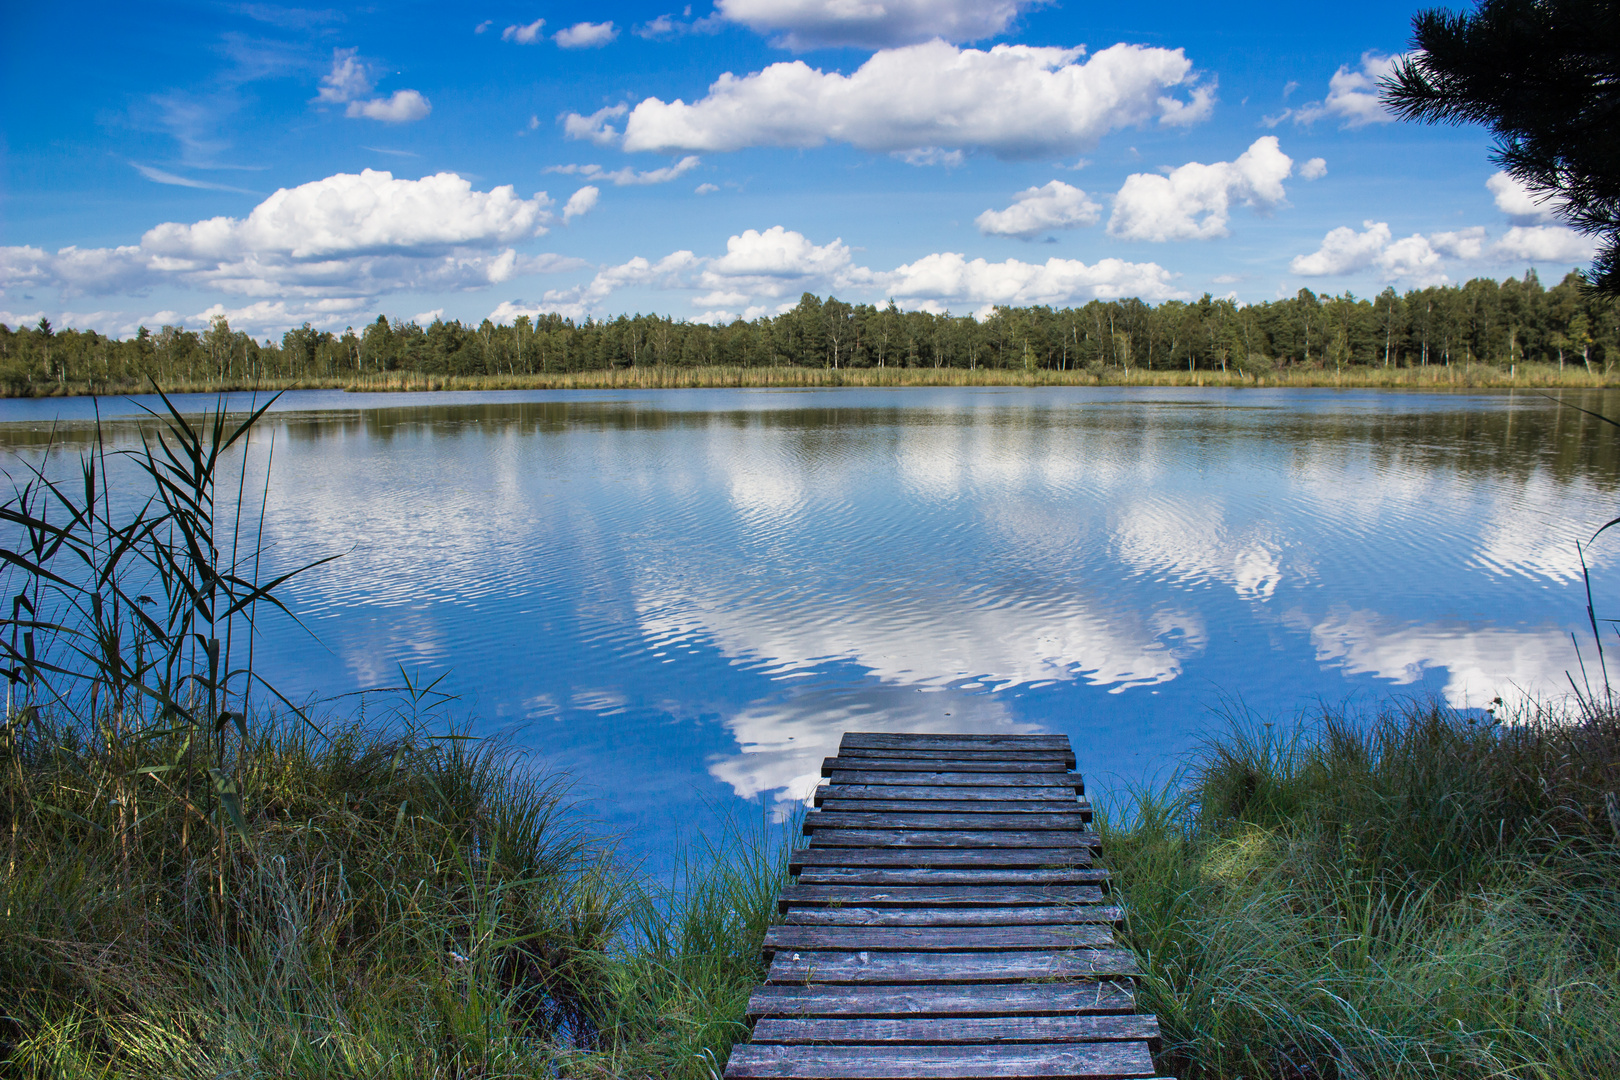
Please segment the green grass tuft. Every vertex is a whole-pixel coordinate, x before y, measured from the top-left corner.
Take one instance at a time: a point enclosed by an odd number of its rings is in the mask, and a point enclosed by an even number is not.
[[[1499,725],[1431,704],[1406,704],[1363,718],[1331,712],[1283,729],[1242,716],[1196,758],[1180,782],[1138,793],[1101,820],[1106,849],[1127,903],[1126,939],[1142,962],[1141,1007],[1158,1014],[1165,1035],[1162,1062],[1186,1080],[1210,1078],[1583,1078],[1620,1075],[1620,827],[1607,810],[1620,780],[1620,721],[1601,711],[1563,722],[1542,714]]]

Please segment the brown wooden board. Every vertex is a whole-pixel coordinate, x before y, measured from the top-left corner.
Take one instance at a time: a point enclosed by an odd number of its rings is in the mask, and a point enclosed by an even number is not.
[[[767,981],[773,983],[954,983],[1027,981],[1032,979],[1108,977],[1138,974],[1135,956],[1122,949],[1010,950],[995,952],[956,952],[952,951],[888,952],[861,950],[801,950],[778,950],[771,961]]]
[[[841,737],[840,748],[894,748],[898,749],[927,748],[1022,751],[1027,752],[1037,750],[1072,752],[1072,745],[1067,735],[1019,735],[931,733],[847,732]]]
[[[930,829],[899,827],[888,829],[868,826],[863,828],[817,828],[811,850],[822,847],[927,848],[1052,848],[1075,847],[1095,849],[1100,847],[1100,837],[1095,833],[1076,830],[953,829]]]
[[[957,868],[1052,868],[1089,866],[1093,858],[1090,847],[994,848],[853,848],[818,846],[796,849],[789,856],[790,872],[796,874],[808,867]]]
[[[1053,801],[1077,806],[1073,785],[941,785],[909,784],[893,785],[844,782],[834,788],[830,784],[817,787],[813,797],[818,806],[828,797],[859,799],[904,799]]]
[[[1126,1013],[1135,1009],[1135,990],[1128,981],[1088,981],[917,986],[871,986],[767,985],[756,988],[746,1005],[748,1018],[768,1016],[927,1017],[1068,1015]]]
[[[755,1025],[752,1043],[850,1044],[918,1043],[934,1045],[1159,1040],[1157,1018],[1149,1015],[1076,1015],[1064,1016],[969,1017],[900,1019],[823,1017],[762,1019]]]
[[[816,804],[824,811],[854,813],[890,812],[931,814],[940,813],[1007,813],[1064,814],[1085,821],[1092,817],[1091,805],[1070,798],[1065,800],[1008,800],[974,799],[847,798],[838,793],[824,798]]]
[[[1026,775],[1063,777],[1071,772],[1066,764],[1057,761],[1037,762],[1023,762],[1009,761],[999,758],[983,758],[921,759],[898,755],[894,756],[863,758],[830,757],[823,760],[822,775],[828,776],[835,771],[859,772],[863,771],[946,772],[987,773],[998,775]]]
[[[1113,905],[1089,904],[1085,905],[1022,906],[1012,907],[980,906],[925,907],[808,906],[793,907],[781,922],[791,926],[957,926],[961,927],[990,926],[1069,925],[1087,923],[1119,925],[1123,910]]]
[[[762,948],[768,954],[785,950],[861,950],[869,952],[935,951],[950,950],[962,955],[981,950],[1044,950],[1106,947],[1115,943],[1111,926],[1095,924],[1060,925],[968,926],[833,926],[779,925],[768,928]]]
[[[830,774],[823,772],[835,784],[903,785],[974,787],[1060,787],[1084,794],[1083,778],[1077,773],[1026,773],[911,769],[868,770],[864,769],[833,769]]]
[[[977,753],[971,750],[851,750],[845,748],[836,755],[837,761],[916,761],[921,764],[927,761],[969,761],[988,764],[1034,764],[1052,769],[1072,769],[1076,763],[1072,754],[1055,751],[1038,751],[1034,753],[1007,753],[1001,750],[990,753]]]
[[[840,886],[875,885],[889,888],[910,885],[942,886],[1041,885],[1074,885],[1093,884],[1106,887],[1111,876],[1108,870],[1081,865],[1061,868],[979,868],[957,869],[934,868],[924,869],[854,866],[803,866],[798,879],[800,885],[836,885]]]
[[[841,750],[835,758],[825,758],[825,761],[905,761],[917,764],[933,763],[937,767],[945,767],[957,761],[972,764],[1020,764],[1024,766],[1039,766],[1052,772],[1067,772],[1074,767],[1074,756],[1043,752],[1036,755],[1007,755],[1003,753],[991,753],[979,755],[962,750]]]
[[[1153,1077],[1156,1073],[1146,1041],[1048,1044],[1011,1044],[980,1046],[794,1046],[771,1044],[748,1044],[734,1048],[725,1075],[735,1079],[774,1078],[778,1080],[965,1080],[969,1078],[1032,1077],[1049,1078],[1094,1078],[1112,1080]]]
[[[806,836],[827,829],[844,828],[926,830],[954,830],[1007,829],[1022,831],[1081,831],[1084,824],[1080,814],[1046,813],[1008,813],[986,812],[962,813],[919,813],[892,811],[866,811],[846,812],[825,810],[806,813],[803,829]]]
[[[935,908],[945,906],[991,906],[995,907],[1072,905],[1101,903],[1103,891],[1094,885],[990,885],[932,884],[896,886],[870,882],[831,885],[801,883],[784,887],[779,894],[779,907],[785,911],[789,905],[800,907],[819,905],[859,905],[863,907],[894,906],[917,906]]]

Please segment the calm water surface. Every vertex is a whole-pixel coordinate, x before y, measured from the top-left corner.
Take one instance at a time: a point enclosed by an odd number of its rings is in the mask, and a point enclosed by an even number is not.
[[[279,625],[258,646],[264,673],[290,696],[327,695],[398,682],[397,664],[458,694],[483,731],[508,730],[545,762],[571,770],[599,814],[629,831],[632,848],[662,866],[677,835],[750,804],[780,811],[806,796],[844,729],[1066,732],[1101,786],[1165,774],[1214,722],[1209,707],[1231,697],[1284,717],[1316,699],[1373,701],[1392,692],[1436,693],[1461,706],[1558,690],[1576,661],[1569,633],[1583,628],[1585,600],[1575,542],[1620,511],[1620,450],[1608,427],[1538,396],[1309,391],[968,389],[391,395],[285,394],[254,450],[275,444],[269,538],[282,565],[342,550],[339,562],[296,581],[287,599],[319,639]],[[0,402],[0,440],[11,454],[37,457],[45,428],[82,446],[88,401]],[[1608,543],[1590,553],[1600,613],[1620,614]],[[1569,399],[1620,417],[1620,394]],[[102,402],[103,416],[132,413],[123,400]],[[133,437],[128,421],[114,420],[115,439]]]

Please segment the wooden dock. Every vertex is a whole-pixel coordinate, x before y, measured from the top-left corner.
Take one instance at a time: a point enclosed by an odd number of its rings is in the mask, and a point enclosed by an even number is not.
[[[785,919],[764,940],[769,975],[748,1002],[753,1041],[734,1048],[724,1077],[811,1080],[952,1080],[956,1078],[1149,1078],[1157,1075],[1150,1051],[1159,1036],[1155,1017],[1135,1013],[1134,959],[1113,942],[1121,910],[1107,901],[1108,873],[1092,865],[1099,844],[1068,736],[846,734],[836,757],[827,759],[805,830],[813,840],[792,858],[798,880],[778,897]]]

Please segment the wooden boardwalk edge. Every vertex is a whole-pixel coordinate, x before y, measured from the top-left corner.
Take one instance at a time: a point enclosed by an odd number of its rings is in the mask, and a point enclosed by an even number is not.
[[[1157,1020],[1135,1011],[1134,956],[1114,943],[1123,912],[1108,894],[1108,873],[1092,864],[1100,846],[1069,737],[1046,735],[902,734],[849,732],[827,762],[803,830],[812,839],[790,859],[797,880],[779,893],[780,922],[763,942],[769,974],[748,1002],[753,1041],[734,1047],[724,1075],[729,1080],[963,1080],[982,1077],[1081,1080],[1161,1080],[1151,1055],[1158,1043]]]

